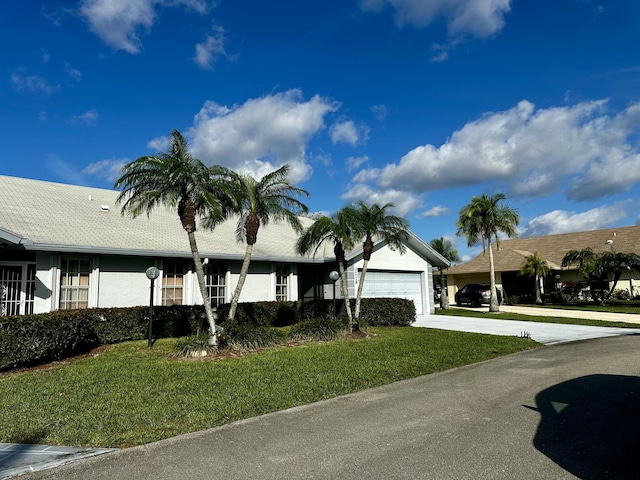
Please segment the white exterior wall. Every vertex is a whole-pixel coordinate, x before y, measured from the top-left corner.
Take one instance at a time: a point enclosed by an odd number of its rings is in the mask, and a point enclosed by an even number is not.
[[[276,281],[276,267],[281,266],[285,266],[289,268],[288,284],[288,300],[294,301],[298,299],[298,291],[297,268],[296,264],[290,264],[266,262],[251,262],[248,274],[244,284],[240,297],[239,302],[270,301],[275,301]],[[228,285],[227,300],[230,302],[239,279],[242,262],[231,262],[229,266],[230,273]]]
[[[387,245],[383,246],[377,246],[372,255],[367,267],[368,270],[380,270],[402,272],[417,272],[421,273],[422,294],[422,301],[424,313],[434,313],[435,309],[433,301],[433,286],[431,272],[431,265],[424,259],[408,247],[403,255],[397,250],[391,250]],[[348,267],[349,272],[347,277],[349,284],[349,294],[350,298],[355,298],[357,291],[359,279],[359,270],[363,267],[364,261],[360,254],[354,263]],[[341,297],[340,288],[340,282],[338,281],[336,287],[336,294],[339,299]]]
[[[98,307],[104,308],[119,307],[131,307],[149,304],[150,292],[150,281],[146,276],[146,269],[151,266],[161,266],[150,258],[104,256],[100,260],[100,272],[98,290]],[[161,276],[155,281],[156,287],[161,286],[162,277]],[[159,304],[159,298],[156,292],[154,298],[154,304]]]

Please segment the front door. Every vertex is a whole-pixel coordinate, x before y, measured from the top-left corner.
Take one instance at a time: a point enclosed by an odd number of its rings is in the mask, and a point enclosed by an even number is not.
[[[35,291],[35,264],[16,264],[12,265],[0,265],[0,316],[5,316],[31,314],[33,310]]]

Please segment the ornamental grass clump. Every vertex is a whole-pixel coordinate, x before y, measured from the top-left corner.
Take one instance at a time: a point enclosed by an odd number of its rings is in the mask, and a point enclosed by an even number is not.
[[[335,339],[346,332],[348,328],[347,322],[343,319],[337,319],[317,318],[307,320],[299,323],[293,326],[289,334],[290,340],[299,341],[326,341]]]
[[[236,325],[226,332],[227,340],[230,346],[245,349],[254,349],[277,345],[284,343],[286,339],[286,332],[272,327],[260,327],[245,325]]]
[[[176,356],[181,357],[193,357],[206,356],[215,352],[218,348],[210,343],[210,335],[206,333],[191,336],[181,339],[177,342],[175,347],[177,351]]]

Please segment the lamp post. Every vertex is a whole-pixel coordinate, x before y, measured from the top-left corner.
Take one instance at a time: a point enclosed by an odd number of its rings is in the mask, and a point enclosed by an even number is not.
[[[561,278],[560,274],[556,274],[555,277],[556,287],[556,291],[559,291],[560,289],[560,278]]]
[[[334,270],[329,273],[329,278],[332,280],[333,284],[333,318],[335,319],[337,315],[336,308],[336,294],[335,290],[336,286],[336,282],[339,278],[340,276],[338,272]]]
[[[149,314],[148,337],[148,346],[149,348],[153,345],[152,338],[152,330],[153,312],[154,284],[160,273],[158,267],[152,266],[146,269],[146,276],[150,279],[151,283],[150,288],[150,301]]]

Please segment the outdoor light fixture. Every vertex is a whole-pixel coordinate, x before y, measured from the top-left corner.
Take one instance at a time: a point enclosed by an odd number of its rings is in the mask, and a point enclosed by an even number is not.
[[[151,280],[150,291],[150,301],[149,314],[148,337],[148,347],[151,347],[153,343],[152,340],[152,332],[153,310],[154,286],[155,281],[158,277],[160,273],[159,268],[152,266],[146,269],[146,274],[147,278]]]
[[[329,273],[329,277],[331,281],[332,279],[333,285],[333,315],[334,319],[335,319],[337,315],[336,308],[336,294],[335,290],[336,286],[336,281],[340,278],[340,274],[336,271],[334,270]]]

